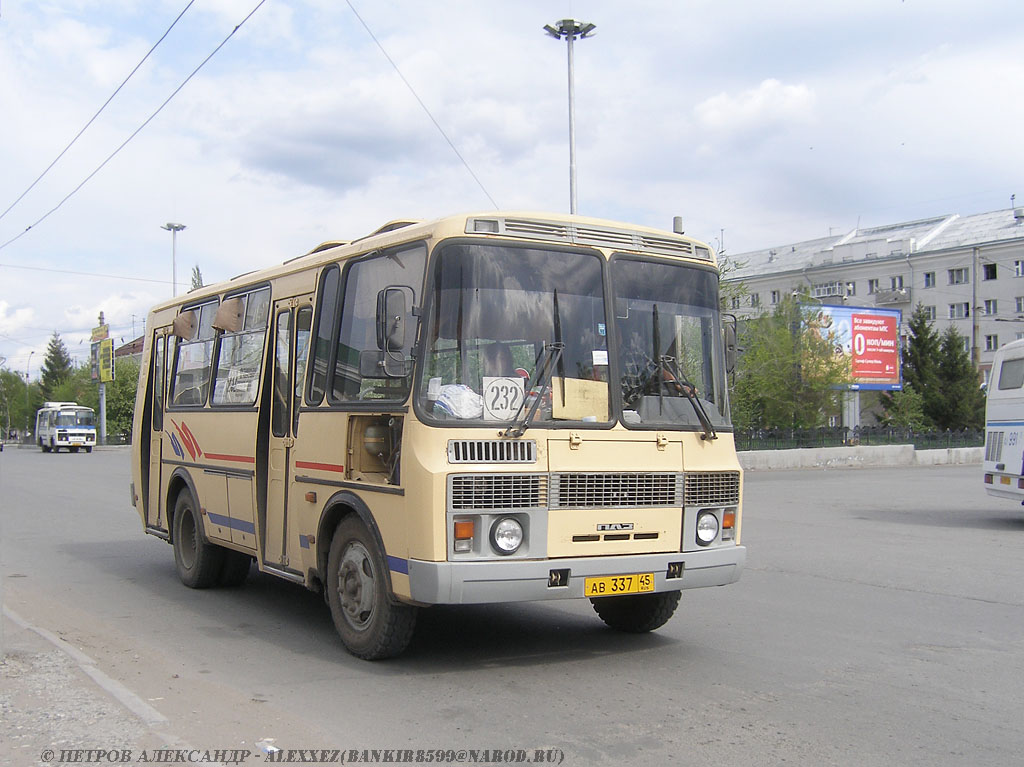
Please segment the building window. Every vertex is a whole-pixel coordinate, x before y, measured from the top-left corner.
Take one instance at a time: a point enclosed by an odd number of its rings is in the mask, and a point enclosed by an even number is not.
[[[777,290],[771,290],[771,304],[774,305],[778,304],[781,300],[781,291]]]
[[[904,279],[902,275],[890,277],[890,286],[891,290],[901,290],[904,286]]]
[[[984,302],[984,315],[993,315],[997,314],[997,299],[986,299]]]
[[[935,287],[935,272],[924,272],[924,288],[930,288]]]
[[[968,283],[968,269],[964,267],[962,268],[952,269],[948,270],[949,283],[950,285],[959,284],[964,284]]]
[[[868,279],[868,294],[874,294],[878,292],[879,286],[879,279]]]
[[[1024,276],[1024,261],[1020,260],[1014,260],[1014,277],[1020,277]]]
[[[985,351],[994,351],[999,348],[998,335],[992,334],[994,335],[985,335]]]
[[[846,295],[851,297],[856,295],[856,281],[848,281],[846,284]]]
[[[1024,339],[1024,331],[1016,331],[1015,334],[1015,340],[1019,340]]]
[[[949,304],[949,319],[962,319],[970,317],[970,307],[968,302],[964,302],[960,303]]]
[[[760,297],[758,293],[752,293],[750,296],[750,304],[752,308],[760,307]]]
[[[926,316],[928,320],[933,321],[937,319],[937,315],[936,306],[925,306],[924,309]]]
[[[994,263],[987,263],[982,265],[983,269],[983,275],[982,273],[983,280],[995,280],[997,277],[997,265]]]
[[[740,296],[732,296],[730,304],[731,308],[735,310],[740,308]]]
[[[811,296],[817,298],[834,297],[839,297],[843,295],[843,287],[841,282],[837,281],[822,283],[813,285],[811,291]]]
[[[1015,311],[1018,313],[1024,313],[1024,296],[1019,296],[1015,298]]]

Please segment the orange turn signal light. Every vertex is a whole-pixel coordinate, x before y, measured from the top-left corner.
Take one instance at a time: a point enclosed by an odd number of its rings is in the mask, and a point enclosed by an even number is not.
[[[454,524],[454,536],[456,540],[472,539],[474,536],[474,522],[471,520],[465,520],[463,521],[456,521]]]
[[[735,524],[736,511],[724,511],[723,516],[722,527],[725,529],[729,529],[734,528]]]

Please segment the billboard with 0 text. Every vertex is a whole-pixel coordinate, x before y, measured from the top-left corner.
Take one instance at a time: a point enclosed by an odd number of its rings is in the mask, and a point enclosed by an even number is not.
[[[836,353],[845,355],[849,363],[850,383],[845,387],[854,390],[902,390],[900,343],[899,332],[902,312],[897,309],[827,305],[804,305],[800,306],[807,326],[828,334],[835,345]]]

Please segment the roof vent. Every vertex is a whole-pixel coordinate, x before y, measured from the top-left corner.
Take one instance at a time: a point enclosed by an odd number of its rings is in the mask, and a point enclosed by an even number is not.
[[[1021,224],[1024,220],[1024,208],[1014,208],[1014,217],[1017,224]]]

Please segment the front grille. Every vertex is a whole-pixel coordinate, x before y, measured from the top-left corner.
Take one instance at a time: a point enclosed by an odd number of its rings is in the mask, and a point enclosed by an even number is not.
[[[735,505],[739,503],[739,472],[690,472],[685,475],[685,506],[712,506]]]
[[[637,507],[682,506],[682,474],[674,473],[564,473],[550,475],[550,508],[626,508]]]
[[[467,463],[536,463],[536,442],[532,440],[448,440],[448,462],[454,464]]]
[[[985,453],[985,461],[1000,461],[1003,444],[1004,432],[998,431],[990,431],[986,440]]]
[[[547,476],[540,474],[468,474],[466,475],[450,475],[449,480],[450,509],[454,511],[485,510],[496,510],[545,507],[547,500]]]

